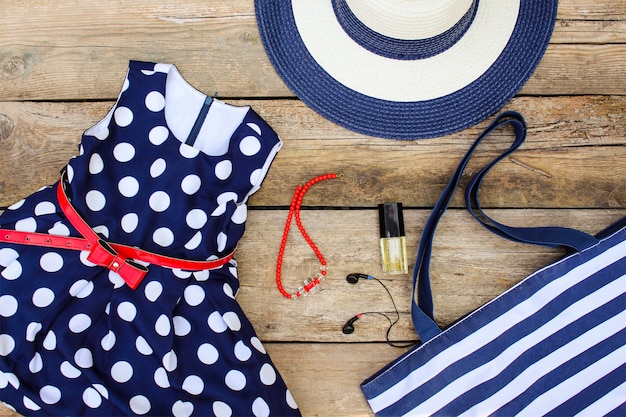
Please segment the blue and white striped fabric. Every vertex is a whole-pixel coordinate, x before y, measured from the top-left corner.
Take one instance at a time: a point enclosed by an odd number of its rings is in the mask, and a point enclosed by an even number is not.
[[[434,323],[431,311],[424,311],[421,305],[422,293],[418,290],[419,306],[414,305],[413,321],[423,343],[396,360],[364,382],[361,387],[372,409],[378,416],[433,415],[461,416],[514,415],[535,417],[545,415],[574,416],[626,415],[626,218],[596,237],[589,237],[589,244],[561,260],[534,273],[509,290],[444,331],[428,329],[428,322]],[[420,244],[420,249],[416,269],[427,268],[434,225],[447,206],[447,201],[431,217],[425,229],[429,234]],[[520,115],[514,115],[513,122],[519,139],[526,130]],[[511,123],[499,117],[484,135],[504,123]],[[555,230],[540,228],[530,232],[548,234]],[[480,179],[470,184],[477,196]],[[481,215],[481,221],[492,223]]]

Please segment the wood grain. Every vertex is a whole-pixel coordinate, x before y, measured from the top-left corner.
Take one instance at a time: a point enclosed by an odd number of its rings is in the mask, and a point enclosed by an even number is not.
[[[320,185],[320,191],[307,196],[306,204],[315,206],[372,207],[381,201],[398,200],[408,206],[429,207],[433,205],[468,146],[486,125],[487,121],[453,135],[426,141],[391,141],[356,134],[323,119],[299,101],[289,100],[229,101],[233,104],[250,104],[274,127],[285,143],[260,191],[249,202],[255,206],[287,206],[295,185],[327,171],[344,173],[345,182]],[[546,98],[523,97],[514,99],[507,108],[520,111],[526,116],[529,129],[527,141],[517,153],[496,167],[486,179],[481,199],[486,206],[507,207],[624,207],[626,203],[626,187],[616,179],[626,177],[626,114],[626,98],[622,96],[579,96]],[[0,102],[0,200],[0,206],[8,206],[38,188],[56,181],[60,170],[76,152],[81,133],[105,115],[114,103],[32,103]],[[511,143],[511,132],[503,131],[488,139],[468,168],[467,176]],[[462,203],[459,196],[454,202],[455,207]]]
[[[186,0],[173,3],[153,2],[146,0],[131,2],[50,1],[26,3],[6,0],[3,4],[2,31],[0,38],[0,96],[10,100],[57,100],[114,99],[128,59],[177,63],[189,82],[204,91],[217,91],[221,97],[288,97],[293,96],[274,71],[265,54],[256,25],[252,0],[243,0],[221,3]],[[626,94],[626,89],[626,48],[624,44],[624,18],[625,0],[591,3],[578,0],[561,0],[559,4],[559,21],[556,25],[554,39],[537,71],[522,90],[522,94]],[[561,45],[561,41],[577,45]]]
[[[256,25],[253,0],[209,1],[121,1],[51,0],[36,2],[2,0],[0,19],[0,209],[57,180],[59,171],[76,152],[83,131],[105,116],[117,97],[130,59],[175,63],[185,78],[198,89],[235,105],[251,105],[278,133],[285,143],[259,192],[251,197],[246,232],[237,254],[241,287],[238,299],[286,381],[305,416],[371,416],[358,384],[405,351],[385,344],[388,322],[380,315],[363,315],[351,336],[341,333],[342,324],[359,312],[374,311],[396,316],[386,291],[375,280],[348,284],[344,275],[359,271],[377,276],[388,287],[399,309],[399,322],[390,334],[394,340],[417,341],[410,317],[411,275],[382,276],[379,257],[376,204],[386,201],[404,202],[408,251],[411,267],[424,223],[458,161],[488,121],[449,136],[425,141],[393,141],[356,134],[325,120],[295,98],[275,72],[264,51]],[[519,151],[498,165],[485,180],[480,199],[490,215],[507,224],[521,226],[554,225],[574,227],[594,234],[626,214],[626,0],[560,0],[556,25],[545,56],[529,81],[505,108],[520,111],[528,122],[528,139]],[[563,251],[508,242],[486,231],[465,213],[459,192],[436,230],[431,268],[436,320],[445,326],[505,291],[531,272],[565,255]],[[329,170],[345,174],[345,180],[319,184],[307,194],[301,220],[329,262],[329,274],[320,293],[296,302],[283,299],[276,289],[274,271],[279,242],[294,186]],[[317,269],[317,259],[295,229],[289,237],[283,269],[284,287],[293,288]],[[510,143],[510,132],[496,132],[480,149],[460,182],[463,187],[475,171]],[[18,416],[0,404],[0,417]]]

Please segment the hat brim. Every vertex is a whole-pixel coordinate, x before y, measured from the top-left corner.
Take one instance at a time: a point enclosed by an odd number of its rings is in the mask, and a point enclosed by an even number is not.
[[[408,62],[377,56],[342,34],[329,13],[309,13],[301,6],[328,9],[331,0],[299,1],[254,0],[261,38],[271,62],[288,87],[307,105],[326,118],[353,131],[373,136],[397,139],[416,139],[442,136],[464,129],[485,119],[502,107],[518,92],[534,71],[547,47],[556,17],[557,1],[516,0],[515,5],[499,0],[482,0],[478,3],[477,18],[471,25],[489,26],[481,24],[480,15],[496,22],[475,36],[472,28],[460,39],[458,48],[453,47],[432,58]],[[510,13],[510,7],[520,7],[514,14]],[[496,40],[483,45],[480,39]],[[324,42],[324,31],[331,32]]]

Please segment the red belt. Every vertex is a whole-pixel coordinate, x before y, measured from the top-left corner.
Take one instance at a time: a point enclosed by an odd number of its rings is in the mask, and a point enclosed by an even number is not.
[[[116,272],[121,276],[130,288],[136,289],[148,271],[147,267],[137,262],[139,261],[164,267],[195,271],[215,269],[221,267],[233,258],[234,251],[222,258],[209,261],[194,261],[164,256],[121,244],[107,242],[98,236],[76,211],[70,202],[65,192],[62,179],[58,184],[57,191],[57,196],[60,207],[68,220],[84,238],[66,237],[47,234],[26,232],[4,229],[0,229],[0,242],[5,242],[85,251],[89,251],[87,258],[90,262]]]

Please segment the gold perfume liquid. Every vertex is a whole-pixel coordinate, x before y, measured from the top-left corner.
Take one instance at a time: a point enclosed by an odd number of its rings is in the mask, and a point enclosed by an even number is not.
[[[397,237],[381,238],[380,241],[382,261],[382,269],[384,274],[391,275],[408,273],[408,267],[406,245],[406,240],[404,236]]]

